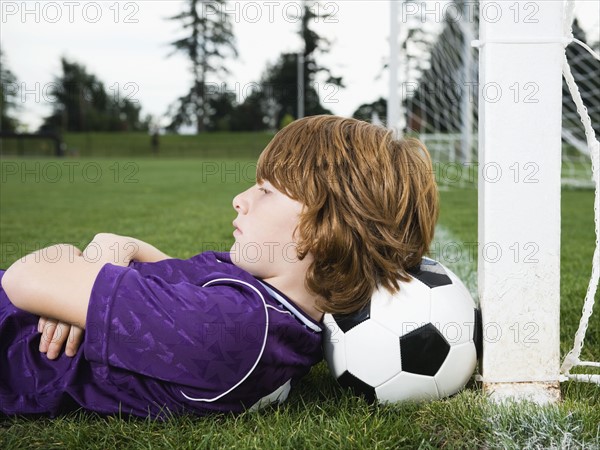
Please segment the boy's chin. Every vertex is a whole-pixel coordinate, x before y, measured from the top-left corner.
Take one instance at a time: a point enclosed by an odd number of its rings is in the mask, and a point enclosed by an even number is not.
[[[256,262],[249,261],[242,256],[239,251],[239,246],[234,243],[230,250],[230,254],[229,255],[232,263],[239,268],[244,270],[254,276],[257,276],[256,272],[257,266]]]
[[[264,274],[257,270],[256,264],[251,263],[243,260],[241,261],[235,260],[237,259],[232,258],[232,263],[237,267],[243,270],[253,276],[253,277],[262,279],[264,278]]]

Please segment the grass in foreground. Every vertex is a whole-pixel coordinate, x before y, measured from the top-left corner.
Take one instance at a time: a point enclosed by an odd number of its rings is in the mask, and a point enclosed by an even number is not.
[[[223,415],[203,418],[177,417],[165,422],[102,416],[79,412],[54,419],[0,418],[0,448],[124,448],[440,448],[600,448],[600,386],[578,383],[563,383],[563,403],[543,408],[528,404],[490,404],[475,384],[447,400],[418,404],[408,403],[395,406],[372,406],[340,389],[330,377],[324,364],[318,364],[291,395],[285,406],[237,416]],[[236,162],[225,160],[140,160],[127,167],[129,160],[75,160],[72,182],[62,160],[53,163],[63,167],[62,176],[55,178],[51,161],[19,160],[3,161],[0,195],[0,267],[5,268],[22,255],[53,243],[68,242],[84,247],[97,232],[106,231],[135,236],[152,243],[174,257],[187,258],[206,249],[227,250],[231,244],[232,196],[250,185],[254,161]],[[593,247],[593,193],[589,191],[564,191],[563,196],[562,305],[561,338],[563,354],[571,345],[588,279]],[[442,193],[442,224],[459,239],[468,242],[476,241],[476,191],[472,189],[453,189]],[[587,357],[599,361],[600,333],[596,311],[586,343]],[[16,166],[17,174],[8,175]]]

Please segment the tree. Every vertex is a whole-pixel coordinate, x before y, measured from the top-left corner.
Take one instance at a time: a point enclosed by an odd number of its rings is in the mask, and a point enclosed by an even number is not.
[[[265,116],[264,107],[264,100],[262,91],[256,90],[249,94],[241,104],[237,105],[232,113],[231,122],[231,131],[261,131],[268,128],[267,124],[268,120]]]
[[[298,64],[298,53],[284,53],[272,64],[268,65],[261,78],[260,84],[261,88],[259,92],[252,93],[236,110],[243,111],[252,117],[244,117],[240,114],[235,114],[233,129],[253,130],[260,129],[277,129],[287,116],[297,117],[299,95]],[[310,2],[303,1],[303,17],[296,17],[300,23],[299,34],[303,43],[302,53],[304,57],[303,75],[304,95],[304,107],[305,115],[331,114],[330,110],[323,106],[319,97],[316,80],[319,74],[325,74],[327,86],[337,89],[343,86],[342,78],[332,76],[330,69],[318,64],[316,58],[318,53],[327,53],[330,49],[331,43],[311,28],[317,20],[325,20],[331,16],[322,11],[326,10],[316,1]]]
[[[140,113],[141,107],[127,98],[123,97],[118,90],[110,94],[106,91],[104,85],[95,75],[88,73],[85,66],[69,61],[64,56],[61,60],[62,74],[55,79],[49,93],[52,98],[52,113],[46,118],[40,130],[47,131],[72,131],[76,132],[91,131],[135,131],[148,129],[148,122],[140,120]]]
[[[328,53],[331,49],[331,42],[327,39],[317,33],[311,26],[318,21],[326,21],[333,16],[325,12],[325,7],[321,6],[320,1],[313,1],[309,2],[303,1],[303,12],[299,34],[303,41],[304,67],[305,105],[305,114],[310,115],[328,113],[330,111],[322,107],[318,95],[318,91],[315,89],[317,76],[322,73],[326,75],[326,82],[328,86],[336,89],[344,87],[342,77],[337,77],[333,76],[331,70],[317,63],[317,53],[323,54]],[[282,55],[284,58],[285,70],[290,70],[290,55]],[[296,109],[286,112],[296,115]],[[280,114],[280,119],[286,114]],[[297,60],[292,61],[297,65]]]
[[[263,115],[268,116],[265,108],[268,101],[272,100],[278,105],[273,122],[278,125],[286,114],[297,118],[298,99],[297,60],[297,55],[293,53],[285,53],[281,55],[276,63],[268,67],[261,81],[262,91],[262,97]],[[305,115],[331,114],[331,111],[322,106],[319,96],[314,84],[309,81],[311,74],[305,73],[304,94],[304,101]]]
[[[313,80],[316,74],[323,72],[327,74],[327,83],[331,83],[340,87],[344,87],[342,77],[336,77],[332,76],[331,70],[323,66],[319,65],[316,61],[316,55],[318,52],[323,53],[329,52],[331,48],[331,42],[311,29],[311,25],[318,21],[325,21],[333,16],[332,14],[324,13],[320,13],[321,7],[319,1],[313,1],[309,3],[304,1],[304,12],[301,23],[300,35],[304,43],[305,73],[306,71],[309,80]]]
[[[381,120],[385,120],[387,116],[387,100],[381,97],[374,102],[360,105],[357,109],[353,114],[353,118],[369,122],[371,122],[374,114],[376,114]]]
[[[210,125],[211,119],[210,99],[206,89],[207,75],[212,74],[229,73],[222,63],[225,58],[227,51],[237,57],[232,25],[229,19],[229,14],[224,11],[225,0],[188,0],[186,10],[168,20],[182,21],[184,29],[188,31],[188,35],[171,43],[175,50],[171,54],[182,52],[189,58],[193,77],[192,85],[186,94],[178,98],[170,108],[168,114],[172,118],[168,129],[175,131],[182,125],[195,125],[198,133],[202,132]]]
[[[11,111],[18,109],[17,98],[19,89],[16,77],[10,70],[6,68],[6,62],[2,51],[0,48],[0,131],[15,132],[18,126],[18,120],[12,116]]]
[[[233,111],[235,110],[235,98],[236,96],[233,92],[223,91],[210,96],[208,100],[209,109],[209,113],[213,120],[208,124],[207,129],[209,131],[230,131]]]

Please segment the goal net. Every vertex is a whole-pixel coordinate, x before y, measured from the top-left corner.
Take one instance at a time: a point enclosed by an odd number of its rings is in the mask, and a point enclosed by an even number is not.
[[[479,92],[488,101],[492,102],[503,95],[510,95],[516,103],[537,103],[540,93],[534,82],[502,87],[492,84],[485,86],[478,86],[478,51],[471,43],[477,36],[479,21],[479,2],[459,0],[445,2],[431,1],[405,1],[399,14],[400,64],[401,127],[404,134],[417,136],[425,143],[435,159],[439,182],[442,186],[475,182],[477,155],[477,125]],[[600,52],[600,42],[593,32],[588,36],[576,19],[570,18],[569,31],[575,41],[566,47],[566,54],[571,72],[589,116],[596,135],[600,135],[600,63],[593,54]],[[590,150],[577,107],[565,79],[563,85],[562,184],[570,188],[594,188]],[[525,19],[535,20],[535,9],[531,1],[521,12]],[[577,43],[586,44],[592,52]]]
[[[64,156],[64,143],[59,135],[51,133],[41,134],[5,132],[0,130],[0,157],[59,157]]]
[[[594,58],[588,74],[593,78],[582,77],[576,78],[573,68],[576,61],[580,61],[578,56],[569,61],[569,54],[565,55],[563,66],[563,74],[573,101],[576,106],[577,115],[583,127],[586,145],[580,144],[586,151],[590,158],[592,169],[592,179],[595,189],[594,212],[596,242],[592,265],[592,272],[584,302],[582,316],[575,337],[573,347],[566,356],[561,367],[561,372],[566,379],[593,382],[600,384],[600,374],[571,374],[571,370],[576,367],[591,367],[600,368],[600,362],[586,361],[580,359],[591,315],[600,278],[600,252],[599,247],[600,233],[600,143],[597,137],[600,133],[598,129],[599,122],[598,114],[600,106],[600,69],[600,56],[584,42],[574,36],[573,18],[574,14],[574,1],[568,1],[565,20],[565,34]],[[595,103],[588,109],[582,93],[582,86],[586,86],[588,82],[595,83]],[[563,129],[567,126],[575,130],[575,115],[563,118]],[[577,131],[573,131],[573,135],[577,135]]]
[[[515,103],[536,103],[543,94],[534,82],[502,86],[478,84],[479,51],[474,44],[478,36],[480,7],[479,2],[466,0],[444,1],[405,1],[400,9],[398,34],[399,44],[398,83],[401,106],[399,122],[387,124],[401,129],[402,134],[420,138],[431,152],[441,190],[452,186],[475,187],[479,171],[477,165],[479,96],[487,102],[493,102],[500,96],[511,96]],[[600,69],[598,32],[586,34],[575,17],[575,2],[567,1],[565,11],[564,31],[565,56],[562,101],[562,168],[561,177],[563,189],[585,189],[595,191],[594,215],[596,238],[592,270],[580,324],[576,334],[573,348],[567,355],[561,368],[562,380],[573,379],[600,383],[600,374],[571,374],[572,369],[578,366],[600,367],[600,363],[581,361],[580,357],[593,308],[600,272],[600,256],[598,252],[598,222],[600,214],[598,195],[599,172],[598,155],[600,128]],[[535,20],[536,2],[520,2],[520,20]],[[535,176],[536,165],[530,165],[520,176]]]

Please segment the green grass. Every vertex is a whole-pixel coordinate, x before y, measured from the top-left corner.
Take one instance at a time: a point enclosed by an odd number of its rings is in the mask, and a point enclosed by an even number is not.
[[[186,416],[173,418],[165,422],[113,417],[102,417],[81,411],[54,419],[0,418],[0,449],[25,448],[124,448],[408,448],[600,448],[600,386],[577,383],[562,384],[563,403],[542,408],[529,404],[499,405],[489,402],[475,383],[451,399],[424,403],[407,403],[395,406],[372,406],[340,389],[330,377],[322,362],[303,380],[284,406],[236,416],[222,415],[200,418]],[[152,243],[174,257],[186,258],[207,249],[227,250],[231,244],[232,197],[252,183],[254,159],[235,160],[229,159],[104,159],[67,160],[2,160],[2,177],[0,183],[0,266],[5,268],[22,255],[53,243],[68,242],[84,247],[97,232],[105,231],[134,236]],[[593,191],[567,189],[563,193],[561,354],[570,347],[581,312],[582,301],[589,277],[593,246]],[[471,188],[452,188],[441,193],[441,222],[459,241],[472,242],[477,241],[477,191]],[[586,343],[586,358],[600,360],[600,316],[595,312]]]
[[[66,156],[89,157],[154,157],[158,158],[189,157],[215,158],[248,157],[256,158],[273,136],[273,133],[263,132],[214,132],[197,135],[183,135],[169,134],[160,136],[158,151],[155,155],[152,148],[150,134],[142,132],[104,133],[98,131],[88,133],[67,133],[63,136]],[[46,139],[27,139],[17,140],[13,138],[0,138],[0,155],[7,157],[12,155],[37,157],[54,155],[53,143]]]

